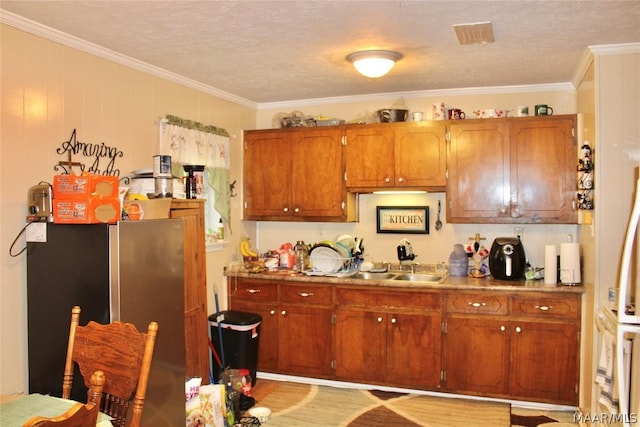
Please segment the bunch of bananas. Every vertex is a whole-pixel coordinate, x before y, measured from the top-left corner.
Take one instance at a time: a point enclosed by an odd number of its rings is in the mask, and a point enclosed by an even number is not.
[[[243,258],[243,267],[245,271],[252,273],[257,273],[265,270],[265,263],[263,259],[259,259],[259,255],[258,251],[252,248],[250,239],[247,237],[243,237],[240,242],[239,247],[240,253]]]
[[[247,237],[243,237],[240,242],[239,249],[241,254],[245,260],[249,259],[253,259],[257,260],[259,256],[257,251],[251,247],[251,240]]]

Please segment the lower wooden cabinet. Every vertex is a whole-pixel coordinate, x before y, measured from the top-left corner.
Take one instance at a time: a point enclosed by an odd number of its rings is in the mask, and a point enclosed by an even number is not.
[[[282,286],[279,292],[277,282],[258,280],[239,280],[234,283],[230,282],[229,291],[229,306],[234,310],[251,312],[262,315],[258,360],[258,369],[264,371],[320,377],[330,377],[332,372],[332,324],[331,287],[314,285],[294,285]]]
[[[230,309],[259,313],[263,317],[259,347],[258,371],[462,394],[571,405],[578,405],[580,309],[582,296],[578,293],[476,291],[360,286],[285,280],[228,277]]]
[[[443,388],[454,393],[490,394],[506,395],[508,388],[509,344],[505,337],[507,335],[504,323],[491,319],[476,318],[472,316],[460,316],[452,315],[445,318],[446,325],[445,342],[443,356]]]
[[[358,288],[338,288],[336,289],[335,376],[340,380],[419,388],[437,388],[440,382],[440,356],[441,328],[440,295],[435,292],[419,292],[394,290],[365,290]]]
[[[576,325],[569,323],[531,322],[522,321],[511,323],[511,348],[509,392],[522,398],[553,403],[561,402],[571,405],[578,404],[578,329]]]
[[[491,306],[488,301],[496,302],[495,298],[485,293],[468,292],[448,296],[446,314],[444,318],[443,359],[443,389],[451,392],[509,398],[561,404],[574,405],[578,403],[578,387],[580,295],[569,295],[558,297],[533,293],[504,299],[503,304]],[[511,310],[502,312],[498,307],[507,307],[507,303],[511,303]]]

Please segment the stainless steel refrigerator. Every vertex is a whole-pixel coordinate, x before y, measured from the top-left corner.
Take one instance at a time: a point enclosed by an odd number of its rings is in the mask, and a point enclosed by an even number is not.
[[[184,423],[185,348],[184,343],[184,275],[183,220],[177,219],[120,222],[114,225],[100,224],[75,225],[46,223],[46,242],[27,242],[27,265],[29,392],[61,396],[64,367],[72,306],[78,305],[82,308],[80,325],[85,325],[91,320],[102,323],[118,320],[135,324],[139,331],[146,331],[149,321],[157,321],[159,326],[141,425],[156,426],[176,426]],[[86,391],[76,366],[72,395],[75,400],[86,401]]]

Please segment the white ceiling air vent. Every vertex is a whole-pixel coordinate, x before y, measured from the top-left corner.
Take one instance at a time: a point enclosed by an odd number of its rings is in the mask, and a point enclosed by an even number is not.
[[[478,43],[480,44],[493,43],[494,39],[492,27],[492,22],[483,22],[464,24],[452,25],[458,39],[460,45],[474,44]]]

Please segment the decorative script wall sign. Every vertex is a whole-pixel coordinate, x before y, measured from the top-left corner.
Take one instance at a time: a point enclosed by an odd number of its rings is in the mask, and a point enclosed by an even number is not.
[[[97,175],[101,175],[120,176],[120,170],[115,168],[115,162],[117,157],[123,157],[123,152],[114,147],[110,147],[103,142],[99,144],[87,143],[79,141],[76,136],[76,129],[74,129],[68,141],[63,141],[60,147],[55,150],[58,154],[67,156],[67,160],[58,162],[58,164],[54,166],[54,170],[63,174],[67,174],[71,173],[74,166],[79,167],[81,172],[91,173]],[[89,159],[85,162],[81,162],[73,161],[73,156],[79,156]]]

